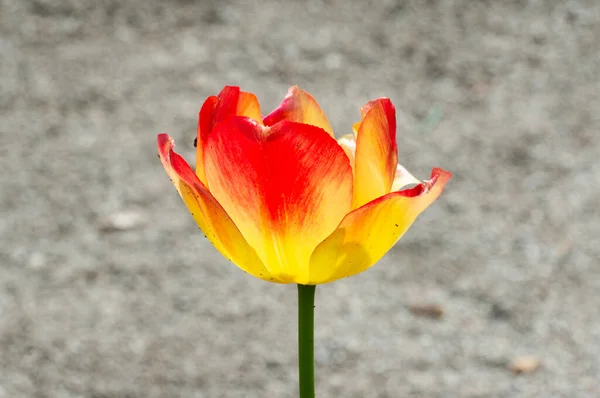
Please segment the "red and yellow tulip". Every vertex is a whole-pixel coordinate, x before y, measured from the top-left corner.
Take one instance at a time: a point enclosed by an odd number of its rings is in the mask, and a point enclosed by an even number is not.
[[[255,94],[241,91],[238,87],[225,87],[218,96],[210,96],[200,109],[196,145],[196,167],[194,171],[180,155],[173,151],[174,142],[167,134],[158,135],[158,148],[161,161],[177,190],[200,228],[219,251],[246,272],[266,281],[310,285],[322,284],[362,272],[378,261],[400,238],[417,218],[441,193],[451,173],[434,167],[429,180],[419,181],[398,163],[397,157],[395,108],[387,97],[373,100],[361,108],[362,120],[354,126],[354,133],[335,139],[330,123],[314,98],[297,87],[292,87],[279,107],[263,118]]]

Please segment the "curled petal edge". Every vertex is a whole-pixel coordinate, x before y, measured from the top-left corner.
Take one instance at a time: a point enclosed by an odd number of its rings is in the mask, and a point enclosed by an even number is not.
[[[399,191],[405,188],[409,185],[419,184],[422,182],[416,178],[405,168],[402,165],[398,164],[396,170],[393,183],[392,185],[391,192]]]

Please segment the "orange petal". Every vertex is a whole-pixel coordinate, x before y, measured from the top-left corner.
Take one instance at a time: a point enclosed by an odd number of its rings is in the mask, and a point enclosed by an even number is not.
[[[357,132],[354,174],[354,197],[353,208],[357,208],[369,202],[390,192],[393,183],[397,165],[396,123],[395,108],[389,99],[382,98],[370,102],[362,108],[363,118]]]
[[[334,133],[327,118],[315,99],[311,95],[295,86],[289,89],[287,94],[280,106],[264,118],[265,125],[271,126],[280,121],[285,120],[307,124],[319,127],[325,130],[334,138]]]
[[[249,243],[256,251],[271,274],[280,282],[305,283],[311,279],[308,266],[311,254],[316,246],[334,231],[344,216],[349,212],[352,198],[352,174],[348,159],[337,142],[321,129],[310,125],[283,121],[271,127],[264,127],[249,119],[238,117],[219,123],[209,137],[205,146],[206,175],[211,188],[211,192],[231,217]]]
[[[157,140],[160,159],[168,175],[200,228],[215,247],[228,259],[237,265],[243,270],[261,279],[274,281],[273,276],[268,273],[255,251],[247,242],[223,208],[205,187],[185,160],[173,151],[174,144],[172,139],[166,134],[159,134]]]
[[[325,283],[362,272],[377,262],[402,236],[417,218],[441,193],[447,181],[451,178],[451,174],[441,169],[432,170],[431,179],[409,190],[391,193],[377,199],[353,211],[346,216],[334,233],[319,245],[314,252],[310,261],[311,275],[310,284]]]
[[[244,116],[249,117],[262,124],[262,119],[260,111],[260,106],[257,97],[251,93],[240,91],[239,87],[231,86],[225,86],[218,96],[210,96],[204,103],[199,113],[199,117],[196,144],[196,173],[201,181],[206,185],[206,180],[204,168],[204,152],[203,148],[207,137],[217,123],[231,117],[238,116]]]

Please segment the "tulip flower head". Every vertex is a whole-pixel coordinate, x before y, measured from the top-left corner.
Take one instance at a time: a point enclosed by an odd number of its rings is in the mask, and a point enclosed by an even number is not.
[[[196,144],[196,161],[195,170],[179,155],[173,151],[174,142],[166,133],[158,136],[159,156],[166,171],[201,230],[220,252],[243,270],[261,279],[272,282],[311,285],[322,284],[359,273],[371,267],[397,242],[417,218],[441,193],[451,174],[439,168],[433,169],[429,180],[419,181],[398,163],[397,154],[395,108],[388,98],[372,100],[361,109],[362,120],[354,125],[354,132],[336,140],[329,121],[313,97],[294,86],[276,109],[263,118],[256,95],[228,86],[217,96],[208,97],[200,110]]]

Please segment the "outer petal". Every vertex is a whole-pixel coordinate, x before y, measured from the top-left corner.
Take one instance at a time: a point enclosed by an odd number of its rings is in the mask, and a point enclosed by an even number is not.
[[[441,169],[433,169],[430,180],[424,182],[418,186],[408,190],[390,193],[371,202],[353,211],[345,217],[336,231],[317,247],[310,261],[311,275],[310,284],[324,283],[362,272],[374,264],[396,243],[412,224],[420,213],[424,211],[441,193],[446,182],[451,178],[451,174]]]
[[[333,232],[350,209],[352,197],[352,174],[348,159],[337,142],[321,129],[310,125],[284,121],[267,129],[246,118],[233,118],[218,124],[206,142],[206,175],[211,188],[211,192],[231,217],[249,243],[256,251],[271,274],[280,282],[305,283],[312,279],[308,267],[311,254],[317,245]]]
[[[289,89],[287,94],[280,106],[264,118],[265,125],[271,126],[283,120],[285,120],[307,124],[319,127],[325,130],[334,138],[334,133],[327,118],[315,99],[311,95],[295,86]]]
[[[390,192],[396,171],[397,165],[396,123],[395,108],[389,99],[382,98],[370,102],[362,108],[363,118],[357,132],[354,174],[354,197],[353,208],[357,208],[373,200]]]
[[[255,95],[251,93],[240,91],[239,87],[231,86],[225,86],[218,96],[210,96],[204,103],[199,113],[199,117],[196,144],[196,173],[201,181],[206,185],[206,180],[204,168],[204,145],[207,137],[217,123],[231,117],[238,116],[247,116],[262,124],[262,120],[259,102]]]
[[[174,144],[172,139],[166,134],[160,134],[157,140],[160,159],[168,175],[200,228],[211,242],[225,257],[233,262],[243,270],[261,279],[274,281],[273,277],[268,273],[255,251],[247,242],[229,216],[201,182],[185,160],[173,151]]]

